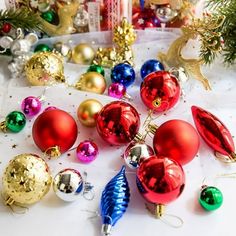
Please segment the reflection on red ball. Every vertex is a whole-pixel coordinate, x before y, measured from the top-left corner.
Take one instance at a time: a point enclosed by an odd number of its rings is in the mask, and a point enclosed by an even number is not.
[[[154,136],[153,143],[154,148],[156,155],[161,156],[166,156],[172,159],[177,161],[183,165],[189,163],[196,155],[198,151],[200,142],[197,132],[192,125],[185,121],[181,120],[171,120],[164,123],[159,127],[158,127]]]
[[[141,85],[140,91],[140,95],[143,102],[148,108],[156,112],[162,112],[168,110],[174,106],[178,101],[180,97],[180,93],[181,91],[180,86],[178,81],[173,75],[166,71],[156,71],[147,75]]]
[[[133,140],[133,139],[138,132],[140,124],[140,119],[139,115],[137,111],[133,106],[128,103],[120,101],[115,101],[110,103],[103,107],[99,114],[97,118],[97,130],[100,136],[107,142],[114,145],[121,145],[126,144]]]
[[[77,126],[75,121],[73,117],[68,113],[62,110],[55,109],[53,110],[44,111],[44,112],[38,116],[33,125],[32,132],[33,138],[36,145],[44,152],[48,149],[53,147],[58,146],[61,153],[65,152],[70,148],[71,148],[75,141],[77,137]]]
[[[156,204],[166,204],[178,198],[182,192],[184,188],[185,184],[185,175],[183,170],[180,164],[175,161],[168,158],[161,158],[161,159],[156,156],[152,156],[141,163],[141,164],[137,172],[137,186],[142,196],[149,202]]]

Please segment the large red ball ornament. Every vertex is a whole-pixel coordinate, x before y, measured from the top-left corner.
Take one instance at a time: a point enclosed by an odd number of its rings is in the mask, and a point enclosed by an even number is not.
[[[228,156],[233,159],[236,159],[234,142],[232,136],[230,132],[224,124],[215,116],[209,112],[201,108],[196,106],[192,106],[192,113],[195,124],[198,131],[201,136],[208,145],[215,151]]]
[[[178,101],[179,100],[181,91],[179,83],[175,76],[174,76],[170,73],[166,71],[158,71],[149,74],[145,78],[141,85],[140,91],[140,95],[143,102],[148,108],[155,112],[162,112],[168,110],[174,106]]]
[[[157,129],[154,136],[153,143],[154,148],[156,155],[161,156],[166,156],[172,159],[178,161],[182,165],[189,163],[196,155],[198,151],[200,142],[199,137],[197,132],[192,125],[185,121],[181,120],[171,120],[164,123],[159,127]]]
[[[185,175],[183,170],[180,164],[175,161],[168,158],[161,158],[161,159],[156,156],[152,156],[141,163],[141,164],[137,172],[137,186],[142,196],[149,202],[156,204],[167,204],[179,197],[183,190],[185,185]]]
[[[52,148],[58,147],[61,154],[65,152],[73,145],[76,140],[78,132],[76,123],[73,117],[68,113],[62,110],[56,109],[54,110],[49,110],[44,112],[38,116],[33,125],[32,132],[33,138],[36,145],[44,152]]]
[[[140,119],[139,115],[137,111],[133,106],[128,103],[120,101],[114,101],[104,106],[98,115],[97,120],[97,130],[100,136],[107,142],[114,145],[121,145],[126,144],[133,140],[133,139],[138,132],[140,124]]]

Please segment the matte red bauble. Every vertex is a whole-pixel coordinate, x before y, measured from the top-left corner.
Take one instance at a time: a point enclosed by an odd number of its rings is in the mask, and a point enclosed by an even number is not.
[[[49,110],[44,112],[38,116],[33,125],[32,132],[33,138],[36,145],[44,152],[54,148],[57,146],[61,154],[65,152],[73,145],[76,140],[78,131],[77,130],[77,126],[75,121],[73,117],[68,113],[62,110],[57,109],[53,110]]]
[[[143,102],[148,108],[155,112],[162,112],[168,110],[174,106],[178,101],[180,97],[180,93],[181,91],[179,83],[175,76],[166,71],[159,71],[148,74],[145,78],[141,85],[140,91],[140,95]]]
[[[120,101],[114,101],[104,106],[98,115],[97,120],[97,130],[100,136],[107,142],[114,145],[121,145],[126,144],[133,140],[133,139],[138,132],[140,124],[140,119],[139,115],[137,111],[133,106],[128,103]]]
[[[185,184],[185,175],[183,170],[180,164],[175,161],[168,158],[161,158],[161,159],[156,156],[152,156],[141,163],[141,164],[137,172],[137,186],[142,196],[149,202],[156,204],[167,204],[172,201],[178,198],[182,192],[184,188]]]
[[[197,132],[192,125],[185,121],[181,120],[171,120],[164,123],[159,127],[157,129],[154,136],[153,143],[154,148],[156,155],[161,156],[166,156],[172,159],[178,161],[182,165],[189,163],[196,155],[198,151],[200,142],[199,137]]]
[[[236,159],[234,142],[232,136],[230,132],[224,124],[215,116],[209,112],[201,108],[196,106],[192,106],[192,113],[195,124],[198,131],[201,136],[208,145],[215,151],[233,158],[234,159],[235,157]]]

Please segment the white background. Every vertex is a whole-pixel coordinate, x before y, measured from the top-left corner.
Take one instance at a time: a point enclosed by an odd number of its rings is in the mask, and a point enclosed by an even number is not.
[[[41,202],[29,207],[28,211],[22,215],[13,214],[1,201],[0,210],[0,236],[40,236],[44,235],[71,236],[100,236],[101,221],[99,217],[91,219],[87,219],[94,215],[87,211],[97,211],[98,209],[101,192],[105,185],[117,172],[124,163],[120,156],[126,147],[111,147],[101,140],[94,129],[82,127],[76,117],[76,109],[84,99],[95,98],[105,104],[112,100],[105,95],[90,94],[59,86],[49,88],[46,92],[46,104],[54,105],[67,111],[75,117],[78,125],[79,132],[77,144],[84,139],[91,138],[98,144],[100,152],[99,157],[89,165],[84,165],[77,162],[73,150],[71,156],[63,155],[58,160],[49,162],[53,176],[61,169],[69,167],[78,169],[81,173],[88,171],[88,179],[95,187],[95,200],[87,201],[81,197],[75,202],[68,204],[63,202],[55,196],[52,190]],[[219,174],[236,172],[235,164],[225,165],[215,159],[212,151],[201,140],[201,144],[198,156],[190,163],[184,167],[186,175],[186,186],[182,195],[175,201],[167,206],[167,212],[181,217],[184,221],[183,228],[175,229],[154,218],[145,210],[144,201],[136,189],[135,178],[135,173],[127,169],[127,175],[131,191],[131,199],[127,212],[114,228],[113,236],[126,236],[135,235],[139,236],[168,235],[190,235],[194,236],[205,235],[212,235],[219,236],[224,235],[235,236],[235,219],[236,205],[235,201],[236,191],[236,179],[220,179],[216,181],[214,177]],[[194,105],[200,106],[214,114],[226,124],[234,137],[236,133],[236,72],[235,68],[224,68],[220,61],[213,66],[204,68],[204,72],[211,82],[213,90],[209,92],[205,91],[200,83],[192,79],[186,82],[183,86],[186,96],[178,105],[164,116],[160,117],[154,122],[159,125],[165,121],[176,118],[185,120],[193,124],[190,107]],[[143,121],[147,113],[146,109],[139,98],[139,87],[141,80],[139,76],[139,68],[145,60],[155,58],[158,51],[166,51],[169,45],[177,35],[170,33],[157,33],[150,32],[139,34],[139,41],[134,47],[135,52],[137,77],[135,85],[128,89],[128,93],[132,95],[134,99],[133,104],[140,113]],[[0,58],[0,114],[1,120],[11,111],[18,109],[22,99],[30,95],[40,96],[45,88],[37,87],[27,87],[27,81],[10,79],[7,69],[7,62],[6,58]],[[35,146],[31,137],[32,120],[23,131],[17,134],[0,134],[0,176],[10,159],[19,154],[29,152],[41,155],[40,150]],[[205,177],[207,184],[217,186],[224,194],[224,203],[220,209],[211,213],[204,212],[199,206],[197,200],[200,188]],[[74,44],[85,41],[105,44],[107,39],[106,34],[99,33],[90,35],[72,37]],[[88,67],[68,64],[65,67],[65,74],[69,81],[75,81]],[[194,55],[193,49],[190,45],[187,51],[189,55]],[[151,138],[146,141],[151,145]],[[16,149],[11,147],[16,144]],[[109,84],[109,76],[106,77]]]

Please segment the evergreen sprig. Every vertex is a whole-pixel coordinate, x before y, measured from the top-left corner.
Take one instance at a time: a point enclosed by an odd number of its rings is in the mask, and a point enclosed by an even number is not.
[[[224,58],[224,62],[229,65],[235,63],[236,59],[236,19],[235,15],[236,11],[236,0],[208,0],[208,6],[214,16],[218,17],[223,16],[225,17],[224,24],[223,22],[222,26],[216,29],[215,32],[220,33],[221,37],[222,42],[223,40],[222,46],[222,50],[221,52]],[[200,55],[204,60],[205,62],[209,64],[213,62],[217,55],[217,52],[211,50],[204,47],[203,43],[200,51]]]
[[[6,10],[0,10],[0,26],[1,28],[4,23],[9,23],[15,28],[20,28],[28,30],[36,30],[40,31],[42,30],[42,26],[40,22],[38,14],[31,11],[27,8],[25,7],[21,7],[23,8],[15,9],[11,8]]]

